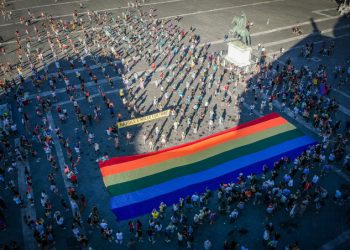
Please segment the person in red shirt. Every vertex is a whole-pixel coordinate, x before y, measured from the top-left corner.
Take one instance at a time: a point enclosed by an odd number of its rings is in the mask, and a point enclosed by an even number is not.
[[[73,173],[72,172],[70,179],[72,183],[72,184],[76,185],[77,183],[77,176]]]

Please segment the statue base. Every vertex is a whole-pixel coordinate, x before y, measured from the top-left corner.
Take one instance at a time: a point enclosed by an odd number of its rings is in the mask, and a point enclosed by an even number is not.
[[[232,41],[228,43],[228,53],[225,58],[227,61],[239,67],[245,67],[250,65],[251,63],[251,56],[252,48],[244,44],[239,41]]]
[[[340,14],[341,15],[348,15],[350,12],[350,3],[344,3],[340,5],[338,11]]]

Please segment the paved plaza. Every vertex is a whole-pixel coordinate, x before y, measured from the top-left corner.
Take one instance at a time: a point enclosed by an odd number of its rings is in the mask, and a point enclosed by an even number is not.
[[[0,249],[177,249],[181,248],[206,249],[350,249],[350,175],[349,171],[350,83],[350,18],[338,14],[336,1],[319,0],[150,0],[134,2],[110,0],[10,0],[3,3],[3,14],[0,18],[1,110],[1,131],[5,130],[6,119],[12,120],[16,128],[1,135],[0,176],[1,217],[5,217],[5,225],[0,232]],[[135,232],[130,233],[128,221],[117,221],[109,206],[109,195],[104,185],[97,161],[106,155],[110,157],[143,153],[189,142],[272,113],[277,112],[305,133],[319,141],[322,153],[313,158],[309,177],[301,164],[295,163],[295,201],[287,205],[277,200],[278,207],[270,214],[266,211],[277,191],[272,189],[258,202],[253,202],[254,198],[244,200],[244,209],[239,207],[241,201],[238,195],[227,213],[219,214],[218,208],[222,200],[214,189],[206,206],[217,214],[193,225],[195,214],[199,213],[199,207],[185,206],[169,243],[165,239],[165,229],[175,213],[170,203],[161,222],[164,230],[149,237],[149,214],[137,219],[142,222],[143,242]],[[228,34],[233,17],[241,15],[242,11],[246,14],[250,27],[253,51],[252,64],[245,70],[238,69],[226,62]],[[156,113],[170,108],[171,116],[117,130],[114,125],[119,121]],[[96,226],[89,224],[94,206],[98,208],[99,220]],[[275,171],[269,171],[257,177],[259,185],[271,178]],[[32,233],[41,230],[47,237],[41,246]],[[311,191],[303,190],[304,185],[317,174],[317,180]],[[236,222],[230,222],[229,213],[236,208],[240,209]],[[314,79],[321,79],[328,93],[323,93],[317,83],[309,84]],[[117,230],[123,231],[123,244],[115,243]],[[288,169],[282,168],[275,180],[281,182]],[[319,190],[326,190],[327,196],[318,203]],[[224,241],[237,243],[235,248],[224,247]],[[64,225],[58,225],[56,210],[64,220]],[[112,238],[100,223],[108,223]],[[5,78],[11,86],[13,78],[16,86],[6,88]],[[292,33],[293,27],[299,27],[301,34]],[[299,208],[295,216],[291,211],[294,205]],[[305,53],[311,46],[313,51],[308,57]],[[270,231],[269,240],[264,239],[266,231]],[[188,237],[188,226],[195,228]],[[15,204],[20,195],[22,204]],[[212,247],[205,244],[208,239]]]

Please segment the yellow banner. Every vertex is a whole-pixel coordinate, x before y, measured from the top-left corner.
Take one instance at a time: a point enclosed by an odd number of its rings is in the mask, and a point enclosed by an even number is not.
[[[146,122],[160,118],[167,117],[170,115],[170,110],[165,110],[167,111],[164,111],[150,115],[138,118],[132,119],[133,120],[122,121],[117,123],[118,128],[122,128],[135,125],[138,124]]]

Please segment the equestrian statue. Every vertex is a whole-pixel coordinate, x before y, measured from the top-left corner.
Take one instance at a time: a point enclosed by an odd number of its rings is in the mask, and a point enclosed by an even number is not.
[[[232,27],[229,31],[229,34],[245,45],[250,46],[251,44],[251,40],[249,28],[250,26],[248,22],[247,23],[247,18],[244,12],[242,12],[241,16],[235,16],[232,21],[233,26]]]

